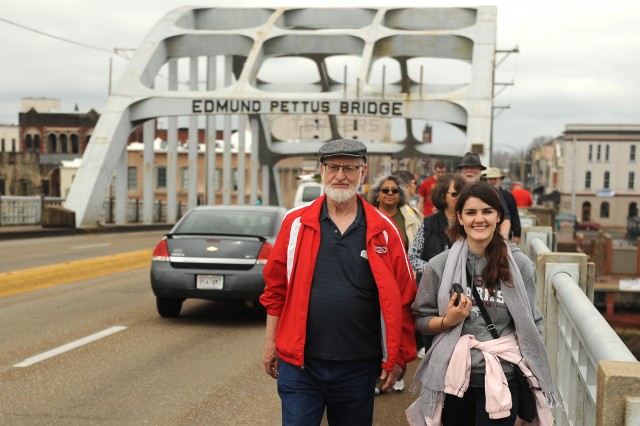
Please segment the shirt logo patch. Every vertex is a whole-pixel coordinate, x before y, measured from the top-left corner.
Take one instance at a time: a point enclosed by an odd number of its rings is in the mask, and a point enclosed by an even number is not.
[[[374,250],[379,254],[386,254],[388,250],[387,247],[379,246],[374,246]]]
[[[368,259],[368,255],[366,250],[362,250],[360,254],[361,257],[365,259]]]

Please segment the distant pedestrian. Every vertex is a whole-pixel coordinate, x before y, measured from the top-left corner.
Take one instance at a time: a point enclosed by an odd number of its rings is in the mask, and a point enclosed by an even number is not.
[[[521,224],[518,209],[515,198],[511,192],[502,187],[502,181],[505,175],[499,168],[491,167],[481,173],[488,183],[495,187],[500,193],[511,218],[511,226],[509,238],[516,244],[519,244],[521,239]]]
[[[437,179],[444,175],[447,171],[445,163],[443,160],[435,160],[433,168],[434,174],[423,181],[418,189],[419,199],[417,208],[422,211],[423,215],[425,217],[435,213],[434,207],[431,201],[431,192],[437,181]]]
[[[408,195],[408,199],[407,203],[418,215],[421,221],[423,217],[422,211],[417,208],[419,197],[417,194],[417,182],[414,174],[406,170],[400,170],[393,174],[401,179],[407,189]]]
[[[511,187],[511,191],[515,199],[516,203],[518,207],[529,207],[533,205],[534,201],[531,192],[523,188],[521,183],[517,181],[513,182]]]

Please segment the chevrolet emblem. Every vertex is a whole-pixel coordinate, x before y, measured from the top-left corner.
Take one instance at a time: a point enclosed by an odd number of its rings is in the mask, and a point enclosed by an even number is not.
[[[205,249],[209,252],[214,252],[218,251],[218,248],[215,246],[210,246]]]

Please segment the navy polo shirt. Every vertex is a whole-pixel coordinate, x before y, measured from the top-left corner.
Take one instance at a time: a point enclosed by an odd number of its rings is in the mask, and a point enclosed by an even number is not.
[[[305,350],[305,355],[329,360],[356,360],[380,358],[382,354],[381,335],[381,316],[377,289],[366,254],[366,219],[360,198],[358,201],[358,211],[355,220],[342,235],[329,216],[325,199],[320,216],[321,240],[316,262],[310,295]]]

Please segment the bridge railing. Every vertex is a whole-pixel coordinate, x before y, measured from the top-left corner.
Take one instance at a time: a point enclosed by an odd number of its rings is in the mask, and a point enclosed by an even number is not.
[[[554,414],[557,425],[640,425],[640,364],[593,304],[595,268],[584,253],[560,253],[552,251],[553,243],[553,232],[551,227],[534,227],[524,228],[520,248],[536,263],[537,271],[538,305],[544,316],[544,336],[552,372],[555,381],[558,401]]]

